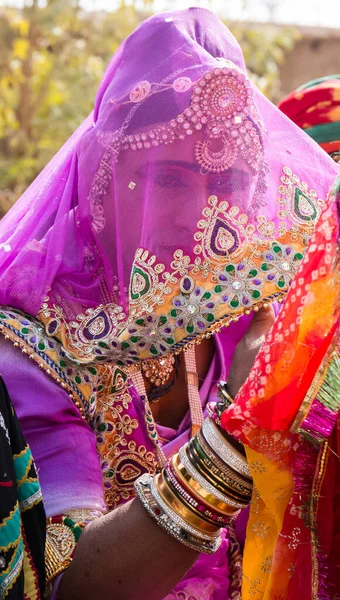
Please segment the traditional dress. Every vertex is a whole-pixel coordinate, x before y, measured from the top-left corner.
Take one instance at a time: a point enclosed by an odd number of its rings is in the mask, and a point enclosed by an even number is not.
[[[252,312],[267,303],[282,301],[299,266],[322,209],[336,171],[334,163],[256,89],[247,76],[241,50],[229,31],[213,14],[200,8],[159,14],[145,21],[123,44],[113,57],[99,89],[94,111],[3,220],[0,226],[0,320],[2,370],[38,466],[48,521],[47,554],[49,580],[69,566],[80,530],[87,522],[135,496],[134,481],[144,472],[155,473],[160,465],[161,448],[170,456],[202,423],[206,401],[214,399],[216,381],[227,373],[236,345],[248,327]],[[190,412],[176,431],[155,425],[147,399],[134,385],[141,363],[184,352],[189,361],[188,393]],[[201,557],[168,598],[184,600],[225,600],[239,593],[239,555],[228,528],[222,545],[214,557]],[[191,345],[216,332],[215,357],[199,392]],[[58,535],[61,529],[68,539],[67,553],[61,550]]]

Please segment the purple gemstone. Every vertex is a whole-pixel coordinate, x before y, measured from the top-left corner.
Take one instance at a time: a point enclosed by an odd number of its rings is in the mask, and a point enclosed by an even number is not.
[[[146,319],[148,322],[152,322],[152,316],[150,315],[149,314],[146,318]]]
[[[201,292],[200,288],[196,288],[195,291],[195,295],[198,296],[199,296]]]
[[[98,348],[96,350],[95,348],[95,353],[99,355],[102,355],[102,351]]]
[[[108,489],[112,488],[111,487],[111,484],[107,482],[105,484],[104,482],[104,487]]]
[[[129,329],[129,333],[134,333],[138,330],[135,329]]]
[[[164,333],[169,334],[171,333],[171,329],[169,328],[165,328],[164,331]]]
[[[74,372],[73,371],[72,368],[68,368],[67,370],[67,374],[70,375]]]
[[[160,348],[162,351],[166,351],[167,348],[162,344],[160,344]]]
[[[206,304],[206,307],[210,309],[213,309],[214,307],[214,303],[210,302]]]
[[[117,346],[117,342],[113,341],[112,340],[111,344],[115,349]]]
[[[84,378],[85,381],[88,382],[90,381],[90,377],[87,375],[85,375]]]
[[[180,327],[184,326],[183,325],[183,319],[179,319],[177,322],[177,326]]]
[[[189,291],[191,287],[191,282],[189,278],[186,277],[183,279],[182,286],[185,291]]]
[[[179,300],[175,300],[174,303],[175,306],[181,306],[181,302]]]
[[[65,357],[65,352],[61,350],[59,353],[60,357]]]
[[[254,281],[253,279],[253,284],[256,285],[261,285],[261,280],[255,279]]]
[[[22,320],[21,323],[23,325],[29,325],[30,324],[29,321],[25,320]]]
[[[137,345],[140,347],[145,347],[145,342],[141,342]]]
[[[106,470],[109,466],[109,463],[105,461],[105,463],[104,461],[101,465],[102,470]]]
[[[273,255],[269,254],[266,254],[266,258],[269,260],[274,260],[274,259]]]
[[[13,314],[14,313],[9,313],[10,318],[15,319],[17,318],[17,315]]]
[[[267,277],[268,280],[272,281],[275,277],[275,275],[273,274],[269,274]]]
[[[222,300],[224,301],[222,302],[227,302],[228,301],[228,297],[226,294],[225,296],[223,296]]]
[[[227,277],[222,274],[219,276],[219,279],[222,281],[227,281]]]
[[[291,251],[292,250],[288,247],[287,249],[286,247],[286,255],[290,255]]]
[[[55,343],[50,340],[48,342],[49,347],[51,348],[55,348]]]
[[[248,305],[249,304],[249,300],[245,297],[243,297],[243,303],[244,305]]]
[[[198,320],[197,324],[200,329],[204,329],[205,326],[203,322],[199,321]]]
[[[107,431],[112,431],[114,427],[115,426],[111,423],[107,423]]]
[[[243,269],[245,265],[242,263],[240,263],[237,268],[238,272],[239,271]]]
[[[30,340],[30,342],[35,343],[36,341],[36,337],[31,337]]]

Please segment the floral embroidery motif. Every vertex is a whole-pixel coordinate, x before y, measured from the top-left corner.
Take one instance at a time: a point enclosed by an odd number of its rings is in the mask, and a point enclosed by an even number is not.
[[[269,221],[259,214],[252,224],[246,215],[226,201],[211,195],[198,223],[193,242],[194,258],[176,249],[169,269],[145,249],[137,249],[131,273],[128,317],[118,304],[101,305],[95,309],[89,309],[71,322],[67,321],[60,307],[52,305],[47,297],[39,314],[49,335],[59,337],[66,351],[83,362],[109,362],[127,366],[151,356],[157,356],[184,348],[195,337],[211,334],[239,316],[250,311],[264,303],[282,299],[296,273],[324,202],[285,166],[279,188],[277,221]]]
[[[202,288],[197,286],[189,295],[184,293],[180,296],[174,297],[173,304],[174,308],[170,312],[170,316],[176,318],[176,326],[181,328],[184,327],[189,335],[195,332],[201,332],[205,330],[214,320],[213,310],[215,305],[211,300],[212,294]]]
[[[100,457],[105,498],[108,508],[112,509],[122,502],[126,501],[135,495],[134,482],[142,474],[148,472],[152,474],[156,473],[157,463],[153,450],[136,441],[136,435],[140,426],[139,419],[129,392],[130,384],[126,372],[118,367],[102,366],[101,375],[98,387],[98,397],[96,418],[94,424],[97,437],[97,446]]]

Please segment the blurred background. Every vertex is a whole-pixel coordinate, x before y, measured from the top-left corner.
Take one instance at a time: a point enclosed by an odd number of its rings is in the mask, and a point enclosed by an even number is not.
[[[199,0],[188,2],[184,0],[0,0],[0,218],[4,214],[22,192],[92,109],[96,90],[107,63],[123,39],[143,20],[157,11],[198,5],[214,10],[230,28],[242,46],[248,68],[253,79],[266,95],[275,103],[294,88],[313,78],[340,72],[340,19],[339,0]]]

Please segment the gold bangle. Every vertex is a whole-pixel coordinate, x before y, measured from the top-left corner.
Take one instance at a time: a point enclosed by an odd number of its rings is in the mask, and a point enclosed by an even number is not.
[[[252,481],[244,477],[238,473],[231,467],[224,463],[214,452],[207,443],[204,438],[200,430],[196,436],[196,440],[203,452],[210,460],[218,471],[219,471],[229,478],[232,477],[233,481],[240,485],[241,489],[248,492],[250,495],[252,492]]]
[[[203,501],[209,507],[218,511],[227,516],[232,516],[238,512],[238,511],[230,505],[220,501],[212,494],[203,489],[200,485],[187,471],[182,463],[178,454],[176,454],[172,459],[172,464],[178,478],[186,485],[194,491],[195,495]]]
[[[204,437],[213,450],[219,457],[225,463],[236,471],[251,480],[251,475],[246,460],[228,441],[219,430],[217,426],[211,418],[206,418],[201,429]]]
[[[189,524],[200,532],[203,533],[208,533],[209,535],[218,537],[220,533],[220,528],[209,524],[200,517],[195,515],[192,510],[186,507],[173,493],[168,486],[164,478],[163,473],[156,475],[155,484],[159,493],[168,506]]]
[[[231,498],[234,501],[248,505],[251,499],[249,494],[242,494],[235,489],[232,481],[228,484],[217,475],[207,469],[203,459],[201,458],[193,444],[190,441],[187,450],[190,460],[195,468],[199,473],[210,485],[214,486],[217,490]]]

